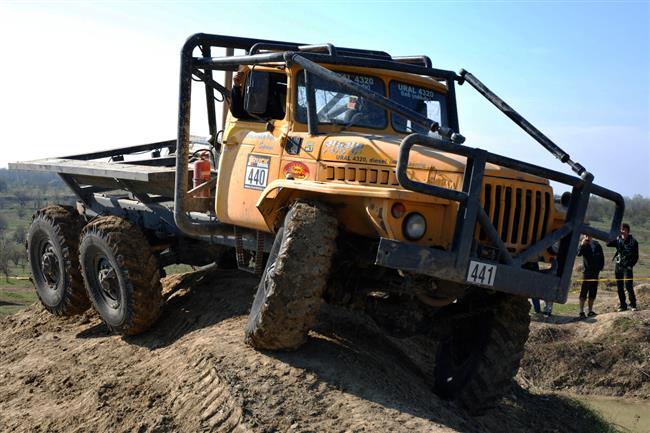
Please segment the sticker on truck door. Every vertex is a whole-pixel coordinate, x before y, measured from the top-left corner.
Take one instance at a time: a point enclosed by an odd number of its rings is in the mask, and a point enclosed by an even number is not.
[[[244,188],[263,190],[267,186],[269,174],[270,161],[271,157],[251,154],[248,157],[246,168],[244,183]]]
[[[475,284],[492,287],[494,283],[497,267],[498,266],[476,261],[470,261],[470,263],[467,276],[466,281],[470,283]]]

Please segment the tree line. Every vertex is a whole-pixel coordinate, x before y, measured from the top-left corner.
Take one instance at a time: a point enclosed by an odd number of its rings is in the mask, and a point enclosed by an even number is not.
[[[56,174],[14,170],[0,169],[0,273],[4,275],[7,282],[12,273],[24,274],[27,262],[26,244],[27,232],[33,213],[38,209],[44,207],[49,203],[74,203],[74,196]]]
[[[641,195],[636,195],[632,197],[625,197],[625,210],[624,221],[635,227],[641,227],[650,229],[650,199]],[[592,196],[589,205],[587,213],[587,217],[590,221],[599,222],[609,222],[614,212],[614,207],[613,203],[609,201],[596,196]]]

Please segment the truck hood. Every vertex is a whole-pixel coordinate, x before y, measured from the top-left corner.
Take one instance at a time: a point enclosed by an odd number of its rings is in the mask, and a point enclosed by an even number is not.
[[[405,137],[367,134],[356,133],[348,133],[330,134],[320,138],[320,160],[343,163],[354,163],[396,167],[400,141]],[[466,164],[466,159],[458,155],[438,151],[420,146],[415,146],[411,152],[408,168],[433,172],[455,174],[463,174]],[[547,185],[549,180],[518,171],[487,163],[485,175],[493,177],[523,181]]]

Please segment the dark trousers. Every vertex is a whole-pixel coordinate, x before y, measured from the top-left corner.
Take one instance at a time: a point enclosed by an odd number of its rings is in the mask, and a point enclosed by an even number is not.
[[[598,285],[598,278],[599,276],[597,272],[596,274],[583,274],[583,280],[579,297],[581,299],[587,299],[587,297],[592,300],[596,298]]]
[[[541,307],[539,298],[531,298],[535,314],[536,313],[541,313]]]
[[[617,283],[618,295],[621,308],[627,308],[625,292],[624,288],[626,289],[629,300],[629,304],[631,308],[636,308],[636,298],[633,286],[633,268],[624,268],[617,266],[615,268],[615,278],[617,279]],[[622,279],[625,278],[625,281]]]

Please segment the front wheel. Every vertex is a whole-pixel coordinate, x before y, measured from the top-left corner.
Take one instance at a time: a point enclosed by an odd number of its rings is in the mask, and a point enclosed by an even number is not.
[[[290,209],[285,217],[284,224],[278,231],[252,306],[245,332],[245,342],[255,348],[273,350],[293,350],[303,344],[309,330],[315,323],[329,275],[332,258],[336,247],[337,221],[330,209],[320,203],[297,202]]]
[[[500,293],[490,295],[479,292],[474,292],[459,301],[459,315],[453,321],[449,335],[439,344],[434,374],[436,393],[442,397],[455,401],[471,412],[479,414],[496,405],[500,399],[511,387],[513,378],[517,373],[529,332],[529,304],[526,298]]]
[[[107,325],[115,332],[126,335],[138,334],[148,329],[159,317],[162,304],[162,292],[158,262],[152,253],[149,244],[141,231],[125,219],[113,216],[105,216],[93,220],[83,230],[80,247],[80,261],[86,289],[95,309]]]

